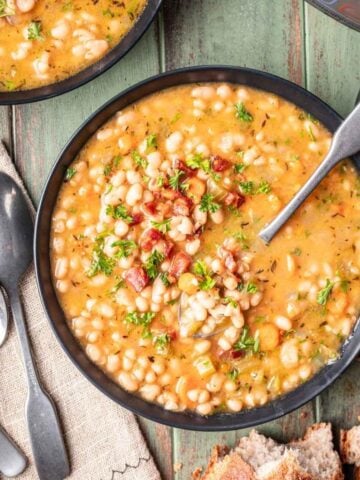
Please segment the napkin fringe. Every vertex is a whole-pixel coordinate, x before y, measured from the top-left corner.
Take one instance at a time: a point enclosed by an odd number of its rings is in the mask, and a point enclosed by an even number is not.
[[[138,458],[138,461],[136,465],[132,465],[127,463],[125,463],[125,468],[122,470],[112,470],[112,475],[111,480],[116,480],[116,479],[115,475],[118,474],[123,475],[128,471],[126,470],[132,469],[136,470],[137,469],[140,467],[142,461],[145,461],[143,462],[147,463],[151,460],[151,456],[150,454],[146,457],[142,457],[142,456]]]

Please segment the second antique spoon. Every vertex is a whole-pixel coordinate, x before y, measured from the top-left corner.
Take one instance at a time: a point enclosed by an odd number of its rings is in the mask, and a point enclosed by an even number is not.
[[[303,186],[292,199],[270,224],[266,226],[260,231],[259,236],[267,245],[288,220],[303,203],[332,168],[342,160],[360,151],[360,103],[342,123],[335,133],[328,154]]]
[[[27,376],[28,392],[26,403],[26,414],[32,450],[38,474],[40,480],[62,480],[69,475],[70,468],[58,417],[54,403],[40,384],[32,353],[30,342],[25,322],[24,314],[20,298],[19,285],[21,279],[32,261],[33,223],[31,215],[24,196],[19,187],[8,175],[0,172],[0,282],[6,291],[21,347],[24,365]]]

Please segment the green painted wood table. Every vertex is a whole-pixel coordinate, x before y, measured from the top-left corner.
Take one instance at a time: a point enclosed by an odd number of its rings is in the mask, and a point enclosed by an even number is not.
[[[114,95],[126,87],[159,72],[183,66],[202,64],[227,64],[251,67],[271,72],[301,84],[327,102],[342,115],[348,114],[353,105],[360,86],[360,34],[342,25],[300,0],[165,0],[160,15],[140,42],[127,56],[109,71],[89,84],[75,91],[54,99],[24,106],[0,107],[0,137],[5,140],[28,187],[34,201],[38,202],[46,177],[60,150],[72,133],[89,114]],[[332,421],[336,427],[354,425],[360,414],[360,364],[356,361],[337,382],[316,399],[299,410],[274,422],[261,426],[261,430],[283,440],[302,434],[307,425],[320,420]],[[212,434],[171,429],[139,418],[143,430],[164,479],[186,480],[195,466],[204,464],[213,444],[225,442],[232,445],[245,431]],[[183,465],[178,473],[174,474],[173,465],[179,463]]]

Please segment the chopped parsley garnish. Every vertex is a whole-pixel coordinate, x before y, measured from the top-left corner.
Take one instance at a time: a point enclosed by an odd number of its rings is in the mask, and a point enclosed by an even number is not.
[[[218,211],[220,207],[220,205],[214,201],[214,196],[211,194],[204,194],[201,199],[200,204],[200,208],[199,206],[200,211],[205,212],[214,213]]]
[[[249,248],[248,238],[244,232],[240,231],[241,232],[236,232],[233,236],[238,243],[240,243],[241,246],[243,250],[248,250]]]
[[[70,181],[74,176],[77,172],[76,168],[74,167],[68,167],[65,174],[65,181]]]
[[[209,159],[204,159],[202,155],[200,154],[196,154],[186,160],[186,165],[192,169],[200,169],[204,171],[206,173],[210,173],[211,169],[211,164]]]
[[[170,226],[171,218],[167,218],[169,219],[165,219],[162,221],[157,222],[155,221],[151,221],[152,226],[159,231],[164,234],[170,231]]]
[[[349,291],[350,281],[345,279],[341,279],[343,280],[340,280],[340,289],[345,293],[347,293]]]
[[[244,194],[252,195],[255,191],[255,185],[253,181],[244,181],[239,183],[241,191]]]
[[[193,272],[197,275],[202,277],[202,279],[200,283],[199,284],[199,288],[202,290],[209,290],[213,288],[215,286],[216,282],[211,276],[207,266],[204,261],[200,260],[197,260],[194,264],[193,268]]]
[[[230,305],[234,308],[235,308],[239,305],[238,304],[232,297],[226,296],[228,297],[224,297],[224,299],[223,299],[225,303],[225,304],[229,304]]]
[[[242,163],[238,163],[234,165],[234,169],[235,173],[239,174],[241,173],[246,169],[246,165]]]
[[[14,15],[15,13],[15,9],[11,6],[7,0],[0,0],[0,17],[11,15]]]
[[[168,349],[169,343],[170,345],[171,340],[170,336],[166,333],[165,333],[157,335],[154,339],[154,343],[155,347],[159,354],[160,353],[166,353]]]
[[[177,122],[181,117],[181,113],[179,112],[177,113],[176,113],[172,119],[170,121],[171,124],[173,124]]]
[[[121,288],[126,288],[126,284],[124,280],[118,277],[117,276],[118,280],[115,284],[110,291],[110,294],[114,294],[115,293]]]
[[[136,165],[145,169],[148,165],[148,161],[140,155],[138,151],[134,150],[131,154],[133,160]]]
[[[228,205],[227,208],[228,211],[234,216],[239,218],[240,216],[241,218],[241,213],[238,208],[233,205]]]
[[[104,244],[104,237],[97,237],[95,246],[94,246],[92,255],[92,259],[90,267],[86,275],[91,278],[100,273],[104,273],[107,277],[111,275],[115,266],[115,259],[109,257],[105,254],[103,250]]]
[[[177,169],[176,168],[173,175],[169,177],[169,184],[172,189],[177,190],[182,190],[186,189],[180,180],[183,175],[184,175],[184,171]]]
[[[121,219],[127,223],[131,223],[133,220],[132,216],[128,214],[128,213],[125,206],[120,204],[120,205],[115,206],[111,205],[108,205],[106,209],[106,214],[110,216],[115,219]]]
[[[194,263],[193,268],[193,270],[195,274],[201,276],[205,276],[209,274],[208,268],[204,261],[200,260],[198,260]]]
[[[115,167],[116,168],[118,167],[120,162],[122,159],[123,158],[119,155],[117,155],[106,165],[105,166],[103,172],[105,176],[109,176],[113,171]]]
[[[186,160],[186,165],[192,169],[200,169],[211,176],[216,181],[220,179],[220,175],[212,171],[210,159],[206,158],[206,159],[201,155],[203,154],[196,154]]]
[[[252,294],[257,292],[258,290],[258,288],[255,283],[249,282],[246,287],[246,292],[250,293]]]
[[[102,11],[102,13],[105,17],[112,18],[116,15],[108,8],[107,9]]]
[[[254,337],[251,336],[249,329],[246,325],[243,329],[240,339],[235,343],[233,347],[235,351],[246,351],[254,353],[258,353],[259,351],[260,345],[258,331],[256,332]]]
[[[116,252],[114,256],[118,259],[126,258],[130,256],[133,251],[137,248],[137,244],[132,240],[119,240],[119,241],[112,242],[111,247],[119,247],[117,252]]]
[[[318,292],[317,297],[317,303],[324,306],[327,302],[328,301],[331,294],[332,290],[334,286],[334,282],[332,282],[328,279],[327,278],[325,287]]]
[[[199,288],[202,290],[208,291],[214,287],[216,283],[215,279],[211,278],[208,274],[199,284]]]
[[[261,181],[257,188],[256,193],[259,194],[267,194],[271,192],[271,188],[270,184],[266,181]]]
[[[151,312],[140,313],[139,311],[128,312],[124,319],[125,323],[128,323],[137,326],[142,326],[143,328],[143,335],[146,335],[151,332],[149,332],[149,326],[155,316],[155,313]]]
[[[290,253],[296,256],[300,256],[302,254],[302,250],[298,247],[295,247],[297,248],[293,248],[295,249],[290,252]]]
[[[167,272],[164,272],[160,273],[159,277],[162,282],[166,287],[170,286],[170,282],[168,278],[168,274]]]
[[[235,104],[235,117],[240,120],[248,123],[253,121],[253,117],[250,112],[247,111],[243,102],[241,102]]]
[[[159,175],[156,180],[156,186],[161,187],[164,185],[164,177],[161,175]]]
[[[236,382],[239,376],[239,372],[237,368],[232,368],[227,374],[228,377],[231,381]]]
[[[148,276],[151,280],[154,280],[157,276],[159,272],[159,267],[165,258],[163,254],[156,250],[154,250],[149,257],[146,262],[144,266],[145,269]]]
[[[155,148],[155,150],[158,146],[157,141],[157,136],[154,134],[150,134],[146,139],[146,143],[147,149]]]
[[[43,38],[42,31],[42,25],[40,21],[34,21],[29,24],[27,31],[27,38],[30,40],[39,40]]]
[[[316,142],[316,138],[314,134],[311,126],[309,124],[307,131],[308,134],[310,139],[312,142]]]
[[[14,81],[10,80],[5,80],[2,82],[7,91],[12,91],[16,89],[16,86]],[[0,16],[1,18],[1,14]]]
[[[263,194],[267,194],[271,192],[271,186],[268,181],[263,180],[257,185],[252,181],[244,181],[239,183],[240,188],[242,193],[248,195]]]

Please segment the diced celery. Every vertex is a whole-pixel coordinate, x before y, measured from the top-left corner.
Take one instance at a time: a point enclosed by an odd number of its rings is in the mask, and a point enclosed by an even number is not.
[[[209,357],[210,356],[201,356],[196,359],[193,364],[194,364],[199,373],[202,377],[211,375],[212,374],[216,371],[214,366],[212,362]]]

